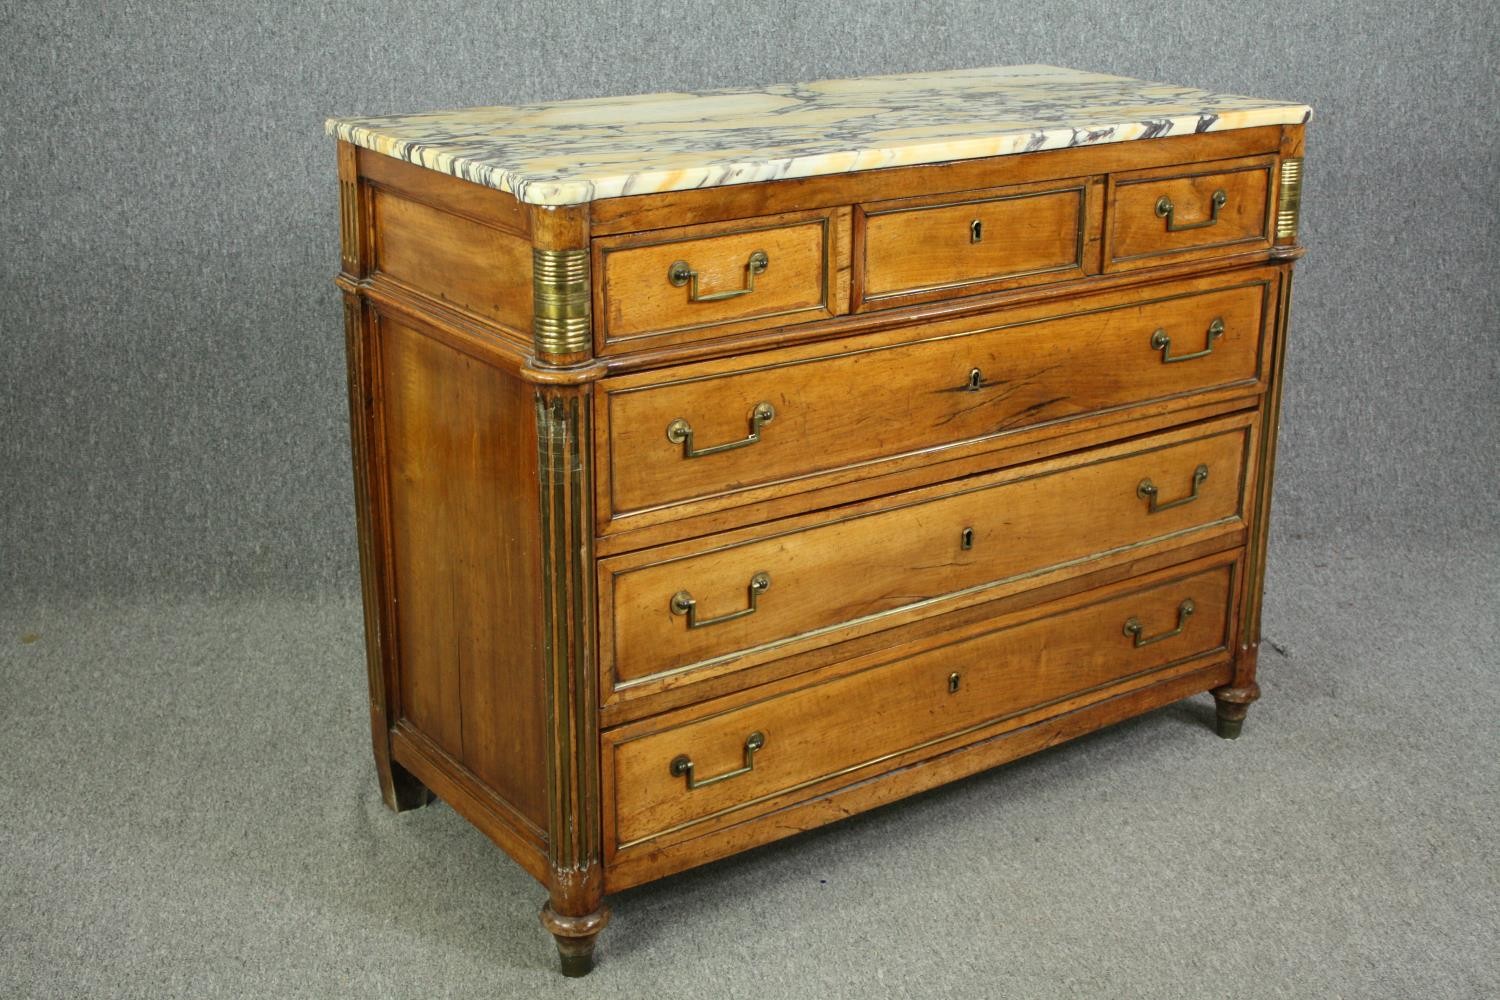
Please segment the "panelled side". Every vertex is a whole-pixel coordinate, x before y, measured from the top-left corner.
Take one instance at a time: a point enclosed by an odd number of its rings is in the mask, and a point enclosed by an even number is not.
[[[541,558],[537,533],[537,441],[530,386],[518,374],[524,357],[510,344],[531,311],[527,218],[510,210],[508,196],[445,179],[433,181],[417,168],[340,146],[345,301],[350,349],[351,405],[362,567],[370,641],[372,725],[386,798],[393,806],[420,805],[431,788],[540,878],[546,853],[545,697],[541,661]],[[436,257],[421,248],[446,235],[454,241]]]

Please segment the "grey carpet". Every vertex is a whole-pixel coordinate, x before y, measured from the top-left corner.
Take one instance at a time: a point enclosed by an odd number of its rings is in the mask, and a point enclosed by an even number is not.
[[[0,997],[1185,997],[1481,998],[1498,993],[1497,887],[1500,547],[1490,541],[1465,551],[1351,549],[1290,538],[1272,551],[1262,676],[1266,694],[1235,744],[1212,736],[1210,700],[1198,698],[902,804],[616,897],[594,977],[562,981],[535,915],[544,892],[444,804],[396,817],[380,806],[369,760],[355,604],[259,600],[9,607],[0,612],[0,836]]]

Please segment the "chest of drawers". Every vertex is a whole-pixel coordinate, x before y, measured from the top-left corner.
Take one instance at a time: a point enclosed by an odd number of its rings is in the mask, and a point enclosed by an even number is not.
[[[350,408],[374,752],[385,802],[399,811],[441,796],[548,888],[542,916],[570,975],[586,972],[608,914],[605,895],[951,781],[1198,692],[1214,692],[1220,736],[1237,737],[1256,687],[1260,597],[1291,274],[1297,243],[1305,107],[1044,67],[1007,68],[372,119],[336,119]]]

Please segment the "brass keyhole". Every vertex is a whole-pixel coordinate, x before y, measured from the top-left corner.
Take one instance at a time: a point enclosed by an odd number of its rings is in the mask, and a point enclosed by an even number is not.
[[[974,219],[970,225],[970,240],[971,244],[976,244],[982,241],[983,233],[982,221],[979,219]]]
[[[974,529],[971,527],[966,527],[962,530],[961,537],[961,549],[967,551],[973,549],[974,537]]]
[[[948,676],[948,690],[950,694],[958,692],[960,685],[960,673],[954,672]]]
[[[970,391],[977,391],[983,386],[983,378],[981,370],[977,368],[973,368],[969,374],[967,388]]]

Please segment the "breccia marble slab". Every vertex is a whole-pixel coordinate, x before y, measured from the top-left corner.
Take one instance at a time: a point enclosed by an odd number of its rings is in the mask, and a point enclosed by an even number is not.
[[[704,188],[1205,132],[1307,122],[1312,112],[1306,105],[1226,94],[1050,66],[1028,65],[821,81],[765,87],[487,107],[409,115],[329,119],[326,131],[343,141],[512,194],[523,203],[561,206],[617,196]]]

